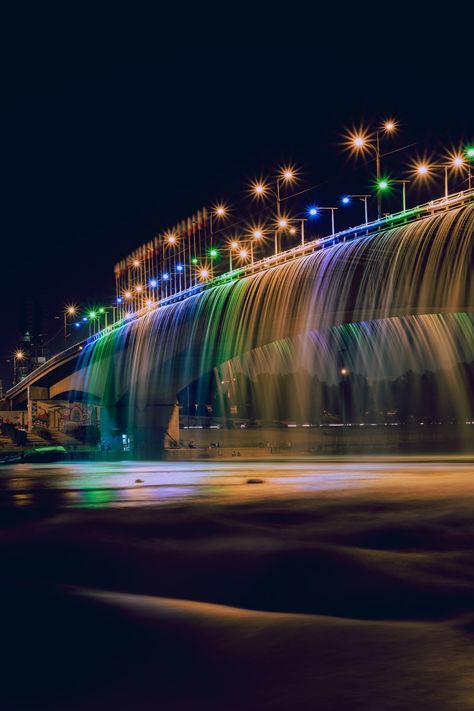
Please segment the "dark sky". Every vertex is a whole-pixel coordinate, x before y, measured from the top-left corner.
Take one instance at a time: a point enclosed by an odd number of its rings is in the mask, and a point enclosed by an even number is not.
[[[436,156],[446,146],[473,140],[472,55],[468,55],[469,30],[463,42],[462,18],[443,18],[437,27],[397,5],[390,16],[335,7],[332,13],[289,5],[283,12],[275,5],[264,11],[223,5],[220,15],[202,15],[179,6],[160,15],[76,14],[38,13],[8,18],[4,28],[6,55],[3,65],[2,206],[0,293],[3,310],[0,377],[7,378],[9,366],[4,366],[24,325],[24,314],[36,307],[44,313],[44,328],[50,337],[60,323],[53,319],[67,302],[93,303],[113,296],[113,263],[156,233],[217,199],[242,200],[248,178],[273,170],[279,163],[293,159],[303,170],[303,186],[326,182],[314,198],[332,200],[350,187],[366,191],[369,174],[348,163],[339,143],[341,132],[352,123],[395,115],[402,123],[397,145],[416,143],[415,153],[430,148]]]

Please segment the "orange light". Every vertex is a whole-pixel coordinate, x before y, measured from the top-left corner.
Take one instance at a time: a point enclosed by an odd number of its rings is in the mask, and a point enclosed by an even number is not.
[[[132,297],[132,293],[130,291],[126,291],[124,294],[124,296],[126,299],[130,299]]]
[[[248,257],[248,250],[246,249],[241,249],[241,251],[239,253],[240,258],[245,259],[249,258]]]
[[[290,165],[285,165],[280,169],[279,174],[279,178],[284,181],[289,183],[294,182],[297,178],[297,172],[294,166]]]
[[[203,268],[199,270],[199,277],[202,279],[207,279],[209,275],[209,270],[205,268]]]
[[[278,226],[282,229],[286,228],[288,225],[288,220],[285,218],[280,218],[278,221]]]
[[[72,305],[66,308],[66,311],[68,315],[73,315],[76,313],[77,309],[78,308]]]
[[[341,367],[340,374],[344,376],[348,374],[349,372],[349,370],[347,368],[343,367],[342,369]]]
[[[394,119],[390,118],[383,123],[383,127],[384,131],[389,132],[387,133],[395,132],[397,128],[397,123]]]
[[[214,214],[218,217],[222,217],[226,215],[228,209],[224,204],[220,204],[215,206],[214,210]]]
[[[238,249],[239,245],[240,244],[236,241],[232,241],[230,244],[231,249],[234,250]]]
[[[345,148],[353,154],[363,153],[364,154],[369,152],[373,147],[371,134],[364,127],[360,126],[361,127],[354,127],[346,132],[344,136],[345,140],[344,141]]]
[[[24,352],[20,350],[17,350],[14,355],[14,358],[17,360],[22,360],[25,356]]]
[[[465,161],[463,157],[459,155],[455,155],[452,160],[452,164],[455,168],[459,168],[465,165]]]
[[[416,171],[417,175],[422,177],[428,175],[430,171],[428,165],[426,164],[421,164],[416,167]]]
[[[264,198],[269,191],[269,187],[267,183],[262,179],[258,179],[250,182],[250,193],[256,198]]]
[[[133,266],[135,267],[139,267],[140,265],[140,264],[139,260],[134,260],[133,262]]]
[[[137,285],[136,287],[136,291],[139,292],[141,292],[143,288],[141,285]]]

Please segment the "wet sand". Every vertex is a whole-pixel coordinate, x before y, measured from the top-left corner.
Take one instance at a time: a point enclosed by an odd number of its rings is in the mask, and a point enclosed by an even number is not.
[[[78,469],[55,466],[40,470],[7,471],[2,481],[0,551],[2,571],[3,648],[8,651],[2,671],[3,708],[137,709],[467,709],[474,708],[474,525],[474,466],[468,462],[378,462],[289,463],[161,465],[141,463],[78,465]],[[246,484],[249,476],[263,480],[258,484]],[[26,498],[11,499],[11,490]]]

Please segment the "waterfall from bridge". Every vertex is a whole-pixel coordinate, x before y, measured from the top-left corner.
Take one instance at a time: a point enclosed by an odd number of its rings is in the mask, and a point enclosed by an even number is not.
[[[85,347],[76,373],[77,390],[93,393],[107,405],[120,404],[127,413],[127,426],[133,429],[136,413],[179,397],[183,412],[192,415],[212,412],[215,417],[242,417],[315,424],[324,422],[403,421],[426,419],[456,421],[474,418],[473,405],[474,318],[473,257],[474,205],[469,205],[334,245],[270,269],[208,289],[179,302],[151,310]]]

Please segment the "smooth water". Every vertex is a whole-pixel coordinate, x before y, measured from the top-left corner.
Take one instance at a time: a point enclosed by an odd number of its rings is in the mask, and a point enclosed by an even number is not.
[[[460,477],[471,476],[471,488],[474,484],[474,466],[468,457],[441,457],[433,463],[427,456],[392,459],[381,458],[355,462],[343,458],[320,461],[308,461],[184,462],[162,462],[140,461],[60,463],[40,465],[26,464],[2,467],[0,483],[0,510],[5,510],[80,509],[134,508],[180,504],[184,505],[249,503],[272,499],[310,497],[332,492],[349,496],[359,491],[403,485],[409,492],[414,483],[419,486],[426,477],[437,478],[438,485],[448,488]]]
[[[63,464],[1,468],[0,524],[2,643],[5,650],[0,698],[1,708],[96,709],[266,709],[274,711],[323,708],[356,711],[430,710],[469,711],[474,697],[474,594],[473,545],[474,464],[459,457],[432,461],[426,458],[370,461],[169,463],[137,462]]]

